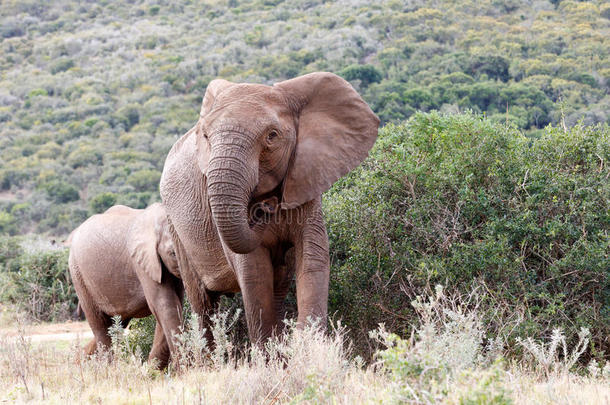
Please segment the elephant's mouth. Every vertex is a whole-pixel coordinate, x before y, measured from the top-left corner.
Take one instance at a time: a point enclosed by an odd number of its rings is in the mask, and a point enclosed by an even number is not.
[[[256,188],[252,193],[248,206],[248,222],[251,228],[257,228],[257,230],[261,230],[265,226],[270,223],[272,219],[279,209],[279,203],[281,199],[282,182],[276,188],[269,192],[256,196]]]
[[[273,216],[277,211],[279,204],[278,198],[275,196],[271,196],[271,197],[252,199],[249,204],[248,209],[248,222],[251,228],[257,228],[270,223]]]

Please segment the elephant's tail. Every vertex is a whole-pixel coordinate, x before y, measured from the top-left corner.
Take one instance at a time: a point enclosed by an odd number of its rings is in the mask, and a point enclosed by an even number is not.
[[[80,304],[80,302],[78,302],[77,307],[73,313],[73,315],[72,315],[75,320],[83,320],[85,319],[85,315]]]

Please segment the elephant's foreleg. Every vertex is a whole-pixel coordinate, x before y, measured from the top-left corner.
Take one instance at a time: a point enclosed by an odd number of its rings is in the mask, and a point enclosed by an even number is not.
[[[274,300],[274,284],[273,269],[270,256],[269,251],[263,247],[259,247],[253,252],[246,255],[237,255],[236,266],[237,277],[242,294],[245,310],[246,319],[251,342],[255,344],[261,344],[269,337],[273,334],[277,327],[277,321]]]
[[[205,290],[204,293],[206,298],[205,299],[204,311],[203,316],[200,316],[200,327],[205,330],[205,337],[210,349],[213,350],[214,346],[214,341],[212,329],[213,325],[210,318],[218,309],[220,301],[221,294],[217,292],[209,291]]]
[[[188,261],[184,256],[180,263],[180,268],[181,276],[184,287],[178,289],[177,294],[181,301],[182,301],[185,292],[191,306],[192,310],[199,318],[201,328],[206,330],[205,336],[209,344],[213,344],[213,339],[211,331],[210,316],[216,311],[220,298],[219,294],[207,290],[201,280],[189,265]]]
[[[274,282],[274,306],[276,314],[276,318],[281,327],[281,323],[285,317],[286,313],[285,299],[287,295],[288,291],[289,284],[285,278],[283,278],[278,282]],[[286,267],[284,264],[275,270],[284,273],[286,272]]]
[[[329,255],[328,238],[322,217],[321,211],[315,211],[313,216],[306,220],[298,239],[295,243],[296,271],[296,281],[298,316],[298,324],[302,326],[312,321],[320,320],[323,329],[326,325],[328,298],[329,272]]]
[[[150,279],[141,280],[147,302],[150,309],[157,321],[158,329],[155,330],[155,340],[158,332],[164,335],[171,353],[175,353],[174,339],[174,335],[178,333],[182,318],[182,302],[179,296],[174,289],[172,283],[165,281],[161,285]]]
[[[163,369],[167,366],[169,359],[170,355],[170,351],[168,343],[161,324],[157,322],[155,329],[153,344],[149,356],[149,361],[154,359],[158,362],[157,365],[159,369]]]
[[[290,248],[286,253],[284,257],[284,264],[280,265],[275,268],[274,293],[274,297],[276,317],[281,327],[283,327],[282,322],[286,316],[286,311],[285,300],[290,288],[291,283],[293,279],[296,267],[294,252],[294,248]]]
[[[209,317],[215,309],[214,297],[210,297],[199,276],[193,268],[190,263],[185,249],[177,234],[173,224],[169,220],[169,227],[180,270],[180,275],[183,287],[180,288],[178,293],[181,300],[185,292],[194,313],[198,315],[201,321],[202,327],[209,324]]]

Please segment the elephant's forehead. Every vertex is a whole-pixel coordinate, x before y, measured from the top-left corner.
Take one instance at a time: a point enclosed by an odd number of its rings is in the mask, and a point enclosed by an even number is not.
[[[272,124],[278,124],[282,118],[291,113],[283,95],[272,87],[263,85],[247,84],[238,84],[221,92],[216,98],[210,111],[203,119],[204,126],[211,129],[220,125],[229,124],[245,125],[247,127],[251,127],[255,124],[266,126]]]
[[[237,84],[221,92],[218,96],[213,106],[213,110],[229,108],[233,106],[240,107],[247,106],[258,110],[270,107],[280,107],[284,102],[282,94],[272,87],[258,84]]]

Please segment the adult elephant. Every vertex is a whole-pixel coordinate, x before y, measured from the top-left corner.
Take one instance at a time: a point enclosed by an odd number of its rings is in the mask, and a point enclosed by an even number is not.
[[[175,143],[168,155],[161,180],[161,195],[173,227],[172,234],[187,295],[193,308],[205,320],[215,308],[221,294],[241,291],[251,342],[260,342],[271,335],[281,320],[283,303],[295,270],[299,325],[311,319],[326,318],[329,276],[328,240],[321,210],[321,195],[339,178],[361,163],[376,140],[379,120],[350,84],[334,74],[317,72],[268,86],[256,84],[239,84],[217,79],[208,85],[197,124]]]
[[[171,352],[174,352],[173,333],[177,333],[181,322],[183,289],[165,209],[158,202],[143,210],[134,209],[121,205],[113,206],[103,213],[92,216],[72,232],[66,244],[70,246],[69,269],[79,299],[79,303],[94,334],[94,338],[85,349],[88,354],[92,354],[98,346],[109,347],[111,342],[108,332],[113,316],[120,315],[124,327],[133,318],[139,318],[154,314],[157,321],[152,349],[149,358],[158,360],[160,368],[166,366]]]

